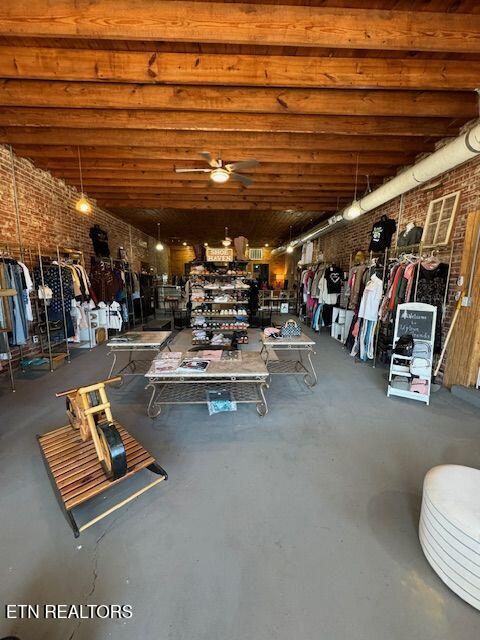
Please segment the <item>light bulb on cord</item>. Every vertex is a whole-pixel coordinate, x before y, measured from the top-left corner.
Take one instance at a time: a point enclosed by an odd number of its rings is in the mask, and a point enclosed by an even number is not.
[[[290,234],[289,243],[286,249],[286,252],[290,254],[293,253],[294,249],[293,245],[292,244],[292,225],[290,225]]]
[[[156,251],[160,252],[164,250],[164,246],[160,239],[160,223],[157,223],[157,242],[155,246]]]
[[[225,227],[225,237],[223,241],[222,239],[222,244],[224,247],[228,247],[231,245],[232,241],[232,240],[228,235],[228,227]]]
[[[81,194],[80,198],[76,201],[75,206],[76,210],[81,213],[86,214],[90,213],[92,209],[91,204],[85,196],[83,190],[83,181],[82,168],[81,164],[80,149],[77,145],[78,160],[79,168],[80,186]]]
[[[90,203],[86,197],[82,194],[80,198],[76,201],[75,206],[76,210],[81,213],[86,214],[92,213],[91,212],[92,208]]]

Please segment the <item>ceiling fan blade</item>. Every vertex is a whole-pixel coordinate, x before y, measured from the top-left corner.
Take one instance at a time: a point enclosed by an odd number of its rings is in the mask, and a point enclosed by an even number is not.
[[[250,178],[234,172],[230,172],[230,176],[235,180],[240,182],[245,186],[249,186],[253,184],[253,180]]]
[[[194,169],[196,168],[189,169],[191,168],[176,168],[175,166],[175,172],[178,173],[192,173],[196,172],[205,173],[210,173],[211,169],[202,168]]]
[[[255,159],[248,159],[250,160],[241,161],[225,165],[225,168],[230,171],[244,170],[247,169],[259,166],[259,161]]]
[[[218,160],[213,158],[209,152],[205,151],[199,153],[199,155],[203,157],[208,163],[212,168],[219,168],[222,166],[222,162],[219,158]]]

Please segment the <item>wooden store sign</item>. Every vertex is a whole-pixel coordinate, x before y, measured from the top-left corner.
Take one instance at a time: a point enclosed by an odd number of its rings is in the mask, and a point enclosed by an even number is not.
[[[207,261],[216,262],[229,262],[233,261],[233,248],[225,247],[216,248],[212,248],[208,247],[206,250],[206,257]]]

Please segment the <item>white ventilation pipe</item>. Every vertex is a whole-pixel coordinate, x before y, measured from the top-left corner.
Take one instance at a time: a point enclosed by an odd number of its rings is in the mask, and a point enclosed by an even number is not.
[[[476,123],[468,132],[461,135],[407,169],[361,199],[353,202],[344,209],[330,217],[328,223],[311,229],[308,233],[292,241],[290,245],[295,247],[326,232],[334,225],[343,220],[350,221],[365,213],[374,209],[418,186],[474,158],[480,154],[480,123]],[[278,248],[276,252],[286,251],[286,245]]]
[[[373,210],[400,195],[477,156],[480,152],[480,122],[467,132],[448,143],[443,147],[404,171],[366,196],[352,203],[343,210],[343,219],[351,220],[366,212]]]

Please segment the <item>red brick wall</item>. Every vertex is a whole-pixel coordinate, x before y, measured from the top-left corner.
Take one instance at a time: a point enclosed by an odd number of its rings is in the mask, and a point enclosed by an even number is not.
[[[397,221],[397,227],[402,231],[410,220],[423,228],[430,201],[456,191],[460,191],[460,200],[452,234],[453,252],[448,299],[448,307],[443,327],[445,337],[455,306],[455,293],[459,288],[456,281],[460,273],[467,214],[473,211],[480,211],[480,158],[476,158],[433,180],[429,184],[439,184],[432,189],[425,189],[425,185],[404,194],[404,208],[399,222],[400,198],[397,198],[345,225],[334,229],[319,239],[319,247],[324,253],[324,261],[333,261],[346,270],[349,266],[350,257],[358,250],[367,251],[370,239],[369,234],[373,224],[384,214]],[[442,260],[448,263],[450,247],[438,256]],[[392,247],[395,247],[395,236],[392,241]]]
[[[43,251],[51,250],[58,244],[62,247],[84,251],[86,268],[89,268],[93,248],[89,233],[90,226],[97,223],[108,232],[110,250],[113,257],[117,257],[119,245],[126,248],[133,267],[138,270],[141,262],[148,263],[160,272],[168,272],[168,249],[160,253],[154,250],[155,239],[138,230],[96,206],[95,200],[91,200],[93,207],[92,212],[88,215],[77,213],[74,205],[80,194],[76,189],[53,177],[47,172],[39,169],[26,159],[14,157],[14,163],[18,198],[21,240],[24,247],[35,251],[39,243]],[[8,248],[13,252],[18,251],[19,239],[15,212],[12,165],[9,148],[0,144],[0,249]],[[139,240],[148,243],[146,248],[140,245]],[[14,350],[13,357],[18,358],[18,350]]]

